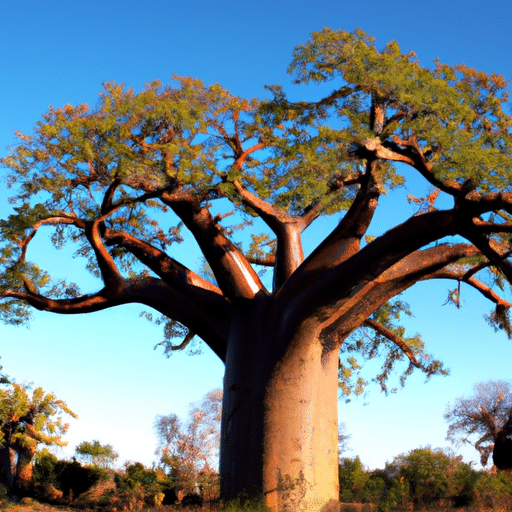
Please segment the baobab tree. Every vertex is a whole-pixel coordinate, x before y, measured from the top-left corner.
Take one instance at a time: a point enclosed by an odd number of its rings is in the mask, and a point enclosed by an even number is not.
[[[511,448],[512,442],[509,437],[512,432],[512,391],[510,382],[500,380],[480,383],[474,386],[474,395],[470,397],[460,397],[446,407],[445,419],[449,422],[447,438],[456,444],[471,443],[479,453],[481,464],[486,467],[490,455],[493,454],[493,461],[498,469],[512,469],[512,457]]]
[[[15,383],[7,383],[4,389],[0,389],[0,483],[4,485],[10,494],[25,493],[30,490],[32,483],[32,475],[33,459],[40,444],[62,446],[68,445],[60,438],[68,431],[69,425],[63,421],[63,412],[77,419],[76,414],[70,410],[64,401],[57,399],[53,393],[47,393],[40,386],[31,390],[28,386]]]
[[[508,99],[507,83],[501,75],[480,73],[463,65],[420,65],[413,53],[403,53],[395,41],[379,49],[373,39],[357,29],[354,33],[324,29],[294,51],[290,70],[299,84],[331,82],[333,92],[315,101],[290,102],[282,88],[271,86],[266,101],[235,97],[219,85],[205,85],[197,79],[175,77],[175,88],[152,82],[140,92],[107,82],[95,108],[82,105],[50,109],[30,134],[19,134],[20,142],[3,161],[14,193],[14,213],[2,223],[0,301],[3,320],[16,323],[25,318],[30,308],[64,314],[88,313],[128,303],[140,303],[162,314],[171,346],[174,333],[183,332],[182,348],[197,335],[225,364],[220,473],[223,498],[263,495],[273,510],[321,510],[338,497],[337,410],[338,376],[344,377],[358,364],[350,355],[384,353],[382,386],[397,361],[406,360],[405,377],[416,367],[430,376],[444,372],[442,364],[428,356],[419,337],[406,337],[397,317],[405,306],[396,296],[422,280],[442,279],[455,284],[449,296],[457,304],[460,283],[477,289],[494,307],[488,321],[510,333],[508,313],[511,304],[494,287],[512,279],[509,236],[512,230],[511,157],[511,118],[505,111]],[[36,233],[45,229],[57,247],[71,241],[101,282],[98,292],[83,294],[70,282],[52,282],[46,272],[26,255]],[[425,183],[425,196],[409,198],[418,208],[414,215],[375,238],[369,228],[383,194],[412,177]],[[172,257],[172,248],[186,236],[195,240],[214,277],[213,283]],[[335,216],[339,221],[310,254],[303,253],[302,234],[313,226],[320,237],[325,216]],[[272,284],[267,286],[259,271],[268,267],[272,273]]]

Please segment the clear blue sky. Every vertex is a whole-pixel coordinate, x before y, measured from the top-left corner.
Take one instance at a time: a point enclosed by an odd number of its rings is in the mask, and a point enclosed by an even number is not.
[[[404,51],[414,50],[424,65],[437,58],[450,64],[461,63],[512,78],[512,6],[509,0],[413,2],[409,1],[340,0],[243,2],[231,0],[177,2],[170,0],[19,1],[6,3],[0,14],[0,155],[6,155],[7,147],[15,142],[14,130],[28,132],[48,106],[95,102],[103,82],[113,80],[141,89],[144,83],[157,78],[168,82],[172,74],[196,76],[208,83],[219,82],[234,93],[248,97],[265,95],[263,85],[279,83],[291,91],[291,79],[286,72],[294,46],[306,42],[310,33],[326,27],[352,30],[357,27],[376,37],[380,46],[395,38]],[[175,412],[185,417],[188,404],[222,384],[223,366],[209,351],[193,358],[180,353],[167,360],[153,347],[162,337],[159,328],[138,317],[142,308],[133,305],[86,316],[65,317],[36,313],[29,329],[0,325],[0,361],[6,372],[19,382],[32,381],[63,398],[81,419],[73,421],[67,438],[70,447],[60,454],[69,456],[80,441],[98,439],[115,447],[123,459],[151,464],[156,443],[152,428],[155,415]],[[442,417],[446,404],[458,396],[470,394],[474,383],[492,379],[511,379],[512,342],[489,328],[481,316],[492,308],[470,289],[463,289],[463,309],[443,305],[447,297],[446,283],[429,283],[417,286],[405,296],[416,316],[411,323],[411,332],[422,332],[429,351],[445,362],[452,375],[425,383],[422,375],[412,376],[405,389],[385,398],[374,384],[365,400],[341,403],[339,415],[351,436],[349,456],[359,455],[368,467],[381,467],[394,456],[420,446],[445,446],[446,425]],[[49,250],[43,240],[31,255],[44,267],[91,285],[79,262]],[[406,218],[412,211],[409,206],[395,207],[408,190],[388,198],[377,213],[389,221],[386,206],[392,209],[394,219]],[[0,217],[10,212],[4,185],[0,190]],[[466,460],[477,460],[475,450],[462,450]],[[193,267],[199,260],[188,261],[183,250],[177,257]],[[317,233],[308,235],[313,242]]]

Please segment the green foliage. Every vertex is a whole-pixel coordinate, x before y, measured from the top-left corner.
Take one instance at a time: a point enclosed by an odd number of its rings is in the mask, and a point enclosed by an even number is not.
[[[478,503],[490,510],[510,510],[512,507],[512,474],[505,472],[501,472],[494,475],[483,473],[478,479],[475,486],[475,492]]]
[[[454,457],[446,453],[442,449],[433,450],[429,448],[418,448],[405,455],[401,455],[395,458],[392,463],[386,465],[385,471],[394,483],[390,490],[394,500],[398,497],[397,488],[407,489],[408,495],[407,500],[411,500],[419,506],[431,506],[445,499],[458,504],[466,504],[470,502],[473,496],[474,487],[477,479],[477,473],[471,469],[470,465],[463,463],[460,457]],[[383,497],[384,501],[389,500],[389,496]]]
[[[365,471],[359,457],[353,459],[343,458],[339,466],[340,501],[349,502],[356,502],[363,501],[362,497],[364,492],[364,488],[370,476]]]
[[[36,453],[33,471],[33,480],[34,484],[49,484],[60,489],[59,476],[56,471],[56,467],[59,461],[55,455],[49,452],[47,448],[44,449]]]
[[[124,474],[116,474],[116,482],[120,490],[132,490],[139,486],[140,486],[148,490],[159,490],[159,479],[158,475],[154,470],[146,469],[142,463],[135,463],[126,467]]]
[[[340,30],[325,29],[320,32],[313,33],[310,41],[297,47],[289,71],[295,73],[298,83],[337,81],[337,87],[330,103],[343,129],[336,131],[339,143],[345,142],[348,152],[350,142],[376,136],[366,129],[370,123],[368,105],[372,101],[397,116],[388,115],[393,121],[380,128],[379,141],[403,140],[412,130],[424,152],[430,149],[436,162],[435,173],[440,180],[463,180],[473,178],[480,191],[508,187],[510,182],[510,137],[511,117],[505,113],[504,106],[508,100],[507,81],[501,76],[478,72],[463,65],[449,66],[436,61],[433,69],[420,66],[413,52],[403,54],[396,42],[392,41],[381,50],[376,47],[375,39],[358,30],[351,33]]]
[[[395,458],[393,464],[398,465],[399,469],[398,474],[402,477],[409,483],[411,496],[414,501],[419,504],[429,505],[443,498],[447,493],[449,485],[448,475],[452,462],[449,457],[439,450],[435,451],[428,449],[417,449],[410,452],[407,456]]]
[[[110,444],[103,445],[97,440],[90,442],[84,441],[76,447],[76,452],[77,458],[81,460],[85,463],[95,465],[104,468],[111,468],[115,461],[119,456]]]
[[[33,389],[31,394],[29,386],[11,383],[4,389],[0,389],[0,441],[13,446],[17,444],[23,445],[28,437],[39,443],[62,446],[67,444],[61,440],[61,436],[68,430],[70,424],[64,423],[62,414],[65,413],[72,417],[77,418],[76,414],[71,411],[64,401],[57,399],[53,393],[47,393],[40,387]]]

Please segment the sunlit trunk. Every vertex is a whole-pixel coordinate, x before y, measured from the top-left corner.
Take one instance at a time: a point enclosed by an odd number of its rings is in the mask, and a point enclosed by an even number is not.
[[[18,455],[16,469],[16,482],[18,490],[22,493],[26,493],[31,490],[33,462],[37,446],[37,440],[27,437],[24,441],[23,445],[17,447],[17,453]]]
[[[274,511],[315,511],[327,510],[333,502],[337,502],[339,497],[337,433],[337,381],[338,359],[337,349],[325,354],[314,333],[305,331],[295,341],[275,368],[267,387],[265,403],[264,458],[263,464],[264,490],[267,505]]]
[[[240,496],[263,499],[273,511],[302,511],[315,512],[329,509],[338,499],[337,402],[337,378],[338,358],[337,349],[325,354],[314,329],[303,329],[294,339],[286,352],[276,359],[272,347],[278,344],[268,343],[269,336],[277,335],[270,332],[272,321],[263,299],[259,308],[239,312],[239,321],[235,319],[226,364],[221,443],[221,492],[223,499],[228,500]],[[253,347],[268,347],[268,352],[258,351]]]

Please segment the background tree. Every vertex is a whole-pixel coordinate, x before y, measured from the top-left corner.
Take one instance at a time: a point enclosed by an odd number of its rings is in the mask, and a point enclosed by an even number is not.
[[[113,445],[107,444],[103,445],[97,440],[91,441],[93,442],[84,441],[76,447],[76,457],[85,464],[91,464],[106,469],[111,468],[120,455],[114,450]]]
[[[32,463],[39,444],[65,446],[66,442],[62,441],[61,437],[68,430],[69,424],[63,422],[63,412],[74,418],[78,418],[62,400],[58,400],[54,394],[45,392],[40,386],[32,390],[27,386],[12,383],[5,388],[0,390],[0,475],[3,483],[10,491],[19,490],[24,493],[30,488],[32,477]]]
[[[341,455],[350,450],[348,443],[351,436],[347,433],[346,429],[346,425],[344,422],[340,422],[338,426],[338,454],[341,462]]]
[[[159,444],[156,454],[159,456],[161,465],[166,468],[179,489],[187,493],[196,492],[201,485],[211,486],[215,483],[218,465],[218,458],[223,390],[218,389],[210,392],[200,402],[192,405],[187,422],[184,426],[176,415],[158,416],[155,420],[155,428]]]
[[[511,422],[512,414],[512,394],[511,383],[504,381],[490,381],[474,385],[474,396],[467,398],[461,397],[455,400],[453,405],[449,404],[444,417],[449,423],[447,438],[456,443],[471,443],[479,451],[481,464],[485,466],[499,436],[506,438],[506,426]],[[497,468],[504,467],[505,461],[498,461]],[[512,459],[507,463],[512,465]]]
[[[2,162],[9,169],[8,184],[14,187],[14,213],[1,223],[0,315],[11,324],[26,320],[30,307],[63,314],[87,313],[127,303],[140,303],[162,314],[169,351],[184,347],[198,335],[225,364],[220,473],[224,498],[264,495],[271,508],[319,509],[338,498],[337,385],[360,392],[366,381],[357,375],[364,358],[382,354],[384,366],[376,378],[385,390],[387,378],[400,361],[404,361],[401,383],[416,367],[428,376],[445,372],[441,364],[428,355],[419,336],[407,336],[399,318],[409,310],[396,296],[419,281],[438,278],[455,283],[448,298],[459,306],[462,283],[478,290],[494,307],[487,321],[510,334],[509,302],[500,294],[512,277],[509,240],[512,227],[511,130],[506,79],[458,65],[420,66],[413,53],[403,54],[395,41],[378,49],[374,39],[357,29],[354,33],[324,29],[296,48],[290,68],[298,84],[331,82],[333,92],[313,102],[291,102],[279,86],[271,86],[268,102],[235,97],[218,85],[206,86],[196,79],[175,77],[175,88],[154,82],[138,93],[113,83],[106,84],[97,106],[51,108],[30,135],[20,134],[20,142]],[[73,282],[55,281],[26,254],[37,232],[47,229],[56,248],[72,242],[100,282],[97,292],[82,294]],[[377,237],[370,229],[381,196],[413,175],[424,182],[424,194],[409,199],[418,212]],[[189,235],[195,240],[215,278],[212,283],[171,257],[173,245]],[[301,234],[313,224],[321,231],[317,219],[335,214],[339,222],[306,258]],[[259,273],[266,268],[272,269],[272,286]],[[173,347],[172,336],[182,332],[184,341]],[[252,242],[244,235],[251,227]]]

